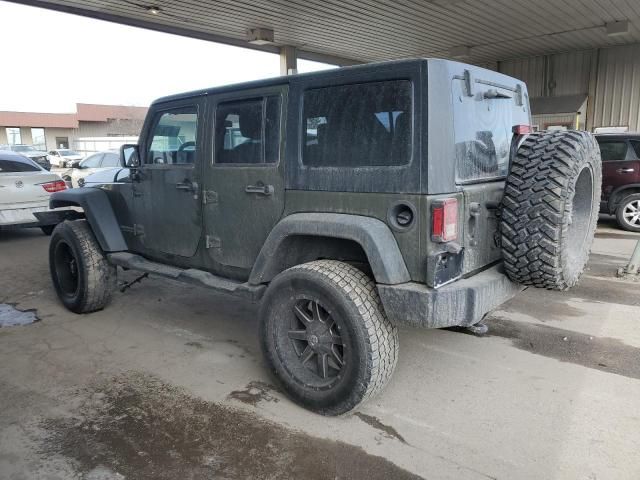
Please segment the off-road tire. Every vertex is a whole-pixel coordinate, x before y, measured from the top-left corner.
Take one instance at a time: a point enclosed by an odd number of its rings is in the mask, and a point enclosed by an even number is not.
[[[510,168],[501,207],[501,243],[505,270],[511,280],[526,285],[554,290],[566,290],[577,283],[586,265],[597,224],[602,176],[600,152],[595,138],[587,132],[573,131],[556,131],[530,134],[518,149]]]
[[[49,260],[51,277],[56,293],[66,308],[76,313],[87,313],[100,310],[107,305],[116,286],[117,278],[116,267],[108,262],[86,220],[77,220],[73,221],[65,221],[57,225],[52,234],[49,250]]]
[[[346,263],[330,260],[322,260],[299,265],[282,272],[270,284],[262,303],[260,333],[262,350],[269,368],[293,400],[311,410],[324,415],[340,415],[352,410],[381,391],[390,378],[396,366],[398,354],[398,331],[386,317],[374,282],[361,271]],[[282,325],[289,322],[296,302],[315,299],[342,329],[340,335],[345,344],[343,352],[344,364],[333,385],[325,389],[303,379],[308,372],[303,374],[304,366],[299,358],[287,354],[287,339],[282,340],[278,333]]]
[[[640,232],[640,223],[634,224],[630,223],[624,218],[625,210],[628,205],[633,202],[634,206],[640,205],[640,194],[632,194],[625,197],[620,201],[619,205],[616,210],[616,218],[619,226],[625,230],[633,232]]]

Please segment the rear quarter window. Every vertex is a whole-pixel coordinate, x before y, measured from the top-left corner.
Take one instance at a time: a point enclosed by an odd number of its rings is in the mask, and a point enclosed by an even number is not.
[[[311,167],[345,167],[350,168],[383,166],[401,166],[411,163],[412,127],[412,89],[410,81],[399,80],[325,87],[307,90],[303,98],[303,131],[302,164]]]
[[[30,172],[35,171],[39,171],[42,169],[34,163],[30,161],[24,161],[4,160],[0,159],[0,173]]]

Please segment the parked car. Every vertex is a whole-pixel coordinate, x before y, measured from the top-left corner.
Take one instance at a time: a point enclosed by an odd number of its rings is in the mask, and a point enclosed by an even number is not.
[[[61,168],[72,167],[76,166],[83,160],[84,156],[72,150],[66,149],[58,149],[49,151],[48,157],[51,164],[54,166]]]
[[[35,149],[33,146],[21,144],[17,144],[15,145],[0,145],[0,150],[8,151],[12,151],[20,154],[27,157],[34,161],[39,165],[46,170],[51,170],[51,164],[48,158],[47,152]]]
[[[640,232],[640,133],[616,133],[595,135],[600,147],[603,169],[603,176],[601,212],[615,215],[618,223],[625,231]]]
[[[118,151],[106,151],[104,152],[99,152],[89,156],[73,168],[63,173],[62,177],[65,181],[69,182],[72,187],[80,187],[84,185],[85,177],[100,171],[114,168],[120,166],[120,159]]]
[[[121,181],[129,181],[129,168],[115,167],[117,168],[107,168],[99,169],[94,173],[88,175],[82,179],[83,181],[81,187],[86,188],[88,187],[105,185]]]
[[[521,81],[496,72],[452,61],[415,59],[271,79],[161,98],[150,106],[138,145],[122,145],[120,165],[129,165],[128,175],[108,171],[103,185],[58,192],[51,198],[51,206],[79,205],[88,219],[62,223],[55,229],[49,246],[50,272],[57,297],[71,312],[86,313],[105,308],[117,284],[117,267],[156,274],[261,303],[259,317],[260,341],[267,365],[292,399],[326,416],[346,413],[380,392],[393,373],[398,357],[398,325],[432,328],[458,326],[482,333],[484,316],[528,286],[564,291],[576,284],[586,266],[597,223],[602,171],[597,143],[591,133],[576,131],[532,132],[527,86]]]
[[[30,227],[39,226],[45,234],[50,235],[57,223],[71,216],[71,211],[65,208],[53,211],[49,207],[49,199],[51,194],[66,189],[64,181],[56,174],[47,171],[28,158],[11,151],[0,151],[0,227],[13,226]]]

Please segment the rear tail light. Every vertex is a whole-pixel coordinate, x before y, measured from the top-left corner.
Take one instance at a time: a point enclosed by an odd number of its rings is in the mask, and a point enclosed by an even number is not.
[[[456,198],[448,198],[441,200],[437,200],[432,203],[432,241],[437,242],[448,242],[457,239],[458,203]]]
[[[39,184],[44,188],[44,190],[50,193],[52,193],[64,190],[67,188],[65,182],[62,180],[56,180],[56,181]]]
[[[519,135],[529,134],[534,132],[533,126],[529,125],[527,125],[521,124],[523,125],[517,125],[513,126],[512,130],[514,134]]]

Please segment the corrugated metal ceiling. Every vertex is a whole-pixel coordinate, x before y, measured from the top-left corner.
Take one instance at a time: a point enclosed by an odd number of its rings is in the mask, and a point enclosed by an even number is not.
[[[40,6],[237,45],[248,46],[245,40],[247,28],[261,27],[274,29],[276,44],[297,46],[303,57],[322,60],[322,56],[343,59],[343,63],[375,61],[408,57],[447,57],[451,47],[471,46],[471,56],[464,61],[485,64],[517,57],[640,42],[640,0],[354,0],[189,0],[183,1],[145,0],[19,0],[15,2]],[[629,20],[630,33],[612,37],[607,36],[604,26],[607,22]],[[158,6],[162,10],[155,15],[147,11],[148,6]],[[263,50],[276,51],[271,45]]]

